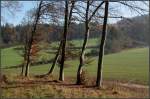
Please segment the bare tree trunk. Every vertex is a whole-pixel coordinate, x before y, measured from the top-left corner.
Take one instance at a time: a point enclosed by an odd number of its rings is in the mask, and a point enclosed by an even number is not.
[[[27,57],[26,59],[27,55],[27,47],[28,41],[28,37],[27,33],[28,31],[25,32],[25,36],[24,49],[24,63],[22,65],[21,76],[23,76],[24,72],[24,68],[27,61]],[[28,25],[28,27],[29,27],[29,26]]]
[[[26,53],[25,51],[24,56],[24,63],[22,64],[21,75],[22,77],[24,73],[24,69],[26,62],[26,56],[25,58]],[[26,51],[26,48],[25,49]]]
[[[89,36],[89,28],[87,28],[85,33],[85,37],[84,42],[82,47],[82,51],[80,57],[80,61],[77,73],[77,79],[76,84],[81,84],[81,76],[83,69],[84,62],[85,58],[84,59],[85,54],[85,50],[87,45],[87,43]],[[87,26],[88,26],[88,25],[87,24]]]
[[[64,25],[64,30],[62,44],[62,51],[61,55],[62,57],[61,56],[60,66],[59,79],[60,81],[64,81],[64,64],[65,58],[66,44],[67,37],[68,29],[68,1],[66,0],[65,3],[65,18],[64,22],[65,20]]]
[[[99,52],[98,67],[97,75],[96,86],[98,87],[102,87],[102,73],[103,59],[104,51],[105,43],[107,32],[107,27],[108,13],[109,2],[107,1],[105,1],[105,11],[104,18],[103,27],[102,34],[101,43],[99,48]]]
[[[91,2],[87,1],[86,15],[85,26],[86,32],[85,30],[85,34],[84,38],[85,36],[82,48],[82,51],[80,55],[80,61],[77,73],[77,79],[76,84],[81,84],[81,76],[83,69],[84,61],[85,51],[87,43],[89,36],[89,23],[88,16],[90,3]]]
[[[25,62],[22,64],[21,75],[22,77],[24,73]]]
[[[36,32],[37,25],[39,20],[40,15],[40,11],[42,7],[42,2],[44,1],[40,1],[40,3],[35,17],[36,19],[35,18],[35,23],[33,25],[33,29],[31,33],[31,37],[28,43],[27,56],[27,60],[25,72],[25,76],[26,78],[29,74],[29,70],[30,60],[30,55],[31,57],[30,53],[31,55],[31,50],[33,41],[33,37]]]
[[[53,62],[52,65],[52,66],[47,75],[48,75],[52,74],[57,61],[60,53],[61,52],[62,44],[62,40],[59,45],[59,47]],[[72,14],[75,2],[76,1],[72,1],[72,3],[69,15],[68,24],[68,29],[69,27],[71,22]]]
[[[30,63],[29,61],[26,65],[25,72],[25,76],[26,78],[29,74],[29,69]]]
[[[62,45],[62,41],[61,41],[57,52],[53,62],[52,65],[52,66],[49,71],[47,75],[51,75],[53,72],[55,66],[58,59],[58,57],[61,51]]]

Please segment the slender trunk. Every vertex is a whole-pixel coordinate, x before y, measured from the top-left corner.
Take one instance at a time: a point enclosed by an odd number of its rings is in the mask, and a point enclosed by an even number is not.
[[[107,26],[108,12],[109,2],[107,1],[105,1],[105,11],[104,18],[103,27],[102,34],[101,43],[99,48],[99,52],[98,67],[97,75],[96,86],[98,87],[102,87],[102,73],[103,59],[104,51],[105,43],[107,32]]]
[[[81,84],[81,75],[83,70],[81,69],[83,69],[84,61],[85,51],[87,43],[89,36],[89,23],[88,19],[89,7],[89,1],[87,1],[87,5],[86,14],[85,29],[86,29],[85,34],[84,38],[85,36],[82,48],[82,51],[80,55],[80,61],[77,73],[77,79],[76,84]]]
[[[60,55],[62,45],[62,41],[61,41],[57,52],[53,62],[52,65],[52,66],[48,73],[46,74],[48,75],[52,74],[54,70],[54,68],[58,59],[59,53]],[[68,24],[68,28],[69,28],[71,21],[73,9],[74,7],[75,1],[72,1],[72,3],[69,15]]]
[[[23,76],[24,70],[24,63],[22,66],[21,72],[21,76]]]
[[[62,57],[61,56],[60,66],[60,70],[59,79],[60,81],[64,81],[64,63],[65,59],[66,45],[67,36],[68,28],[68,0],[66,0],[65,3],[65,18],[64,22],[65,20],[64,25],[64,30],[62,44],[62,51],[61,55]]]
[[[23,76],[24,72],[24,68],[26,63],[26,59],[25,54],[27,53],[24,53],[24,63],[22,65],[21,72],[21,76]],[[25,49],[26,51],[26,48]]]
[[[52,65],[52,66],[47,74],[48,75],[52,74],[55,66],[58,59],[59,53],[60,55],[62,45],[62,41],[61,41],[57,52],[53,62]]]
[[[81,76],[83,69],[84,62],[85,58],[84,59],[85,53],[85,51],[87,44],[89,36],[89,28],[87,28],[85,34],[84,42],[82,47],[82,51],[80,55],[80,61],[77,73],[77,82],[75,83],[80,84],[81,84]]]
[[[25,72],[25,77],[28,77],[29,75],[29,69],[30,63],[29,61],[26,65]]]
[[[22,64],[21,75],[22,77],[24,73],[25,62]]]
[[[24,68],[27,61],[26,62],[27,49],[28,38],[27,33],[28,31],[25,32],[25,37],[24,50],[24,63],[22,65],[21,76],[23,76],[24,72]]]
[[[40,15],[40,11],[42,7],[42,2],[44,1],[40,1],[40,2],[36,15],[35,23],[33,25],[33,30],[31,32],[31,37],[27,45],[28,45],[27,49],[28,47],[27,52],[27,60],[25,73],[25,77],[27,77],[29,75],[29,71],[30,59],[31,55],[29,54],[31,54],[31,50],[33,41],[33,37],[36,32],[37,25],[39,20]]]

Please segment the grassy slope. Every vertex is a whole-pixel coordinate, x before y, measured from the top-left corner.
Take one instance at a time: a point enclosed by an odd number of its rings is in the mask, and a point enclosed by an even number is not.
[[[147,84],[148,82],[148,69],[149,71],[148,62],[148,48],[136,48],[138,49],[134,49],[123,51],[119,53],[114,54],[106,55],[104,59],[104,72],[103,72],[105,80],[106,79],[113,79],[122,80],[140,82],[138,83]],[[2,67],[5,66],[13,66],[18,64],[21,63],[22,59],[17,53],[12,46],[11,48],[3,49],[2,52]],[[69,64],[70,67],[65,68],[65,75],[68,76],[73,76],[75,77],[78,64],[78,60],[74,60],[72,61],[68,61],[65,63]],[[31,67],[30,73],[33,74],[42,74],[47,72],[51,65],[52,64],[44,64],[46,65],[42,65]],[[94,61],[90,64],[86,66],[87,71],[90,76],[96,76],[97,64],[97,57],[93,57]],[[13,73],[14,74],[19,73],[19,69],[20,71],[19,67],[16,71],[16,69],[11,69],[3,70],[3,72],[9,74]],[[93,45],[99,40],[92,39],[89,41],[89,45]],[[73,41],[73,44],[74,42],[76,46],[79,46],[83,43],[80,43],[80,41]],[[52,58],[53,56],[52,54],[48,57]],[[57,71],[59,70],[58,67],[54,70]],[[56,72],[56,76],[58,73],[59,72]]]

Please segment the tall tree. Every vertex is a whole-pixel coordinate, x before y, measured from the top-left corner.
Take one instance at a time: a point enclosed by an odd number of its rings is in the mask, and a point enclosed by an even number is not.
[[[32,50],[31,51],[34,39],[34,36],[36,32],[38,22],[39,22],[40,17],[41,13],[40,13],[42,6],[42,2],[44,1],[40,1],[37,11],[35,17],[35,22],[33,23],[33,27],[31,31],[31,36],[28,42],[27,49],[27,59],[25,71],[25,76],[27,77],[29,74],[29,66],[31,63],[31,56],[30,58],[31,54]]]
[[[102,33],[101,43],[99,49],[99,55],[98,64],[98,68],[97,71],[98,69],[97,74],[96,86],[98,87],[102,87],[102,72],[103,60],[104,50],[106,37],[107,31],[107,25],[108,15],[109,1],[105,1],[105,5],[104,18],[103,26]]]
[[[65,56],[66,48],[66,44],[68,29],[68,1],[66,0],[65,3],[65,11],[64,24],[64,30],[62,42],[62,48],[61,55],[60,66],[59,79],[60,81],[64,81],[64,66]]]
[[[90,9],[90,5],[91,5],[93,1],[90,2],[90,0],[88,0],[86,6],[85,21],[85,31],[84,40],[81,53],[80,56],[80,62],[78,68],[77,75],[77,79],[76,84],[82,84],[81,77],[81,75],[82,73],[85,60],[85,51],[87,44],[89,36],[89,32],[90,28],[89,26],[90,22],[98,10],[102,5],[104,2],[101,2],[94,10],[90,16],[89,17]]]
[[[80,77],[82,73],[82,69],[84,62],[84,58],[85,50],[87,43],[87,42],[89,35],[89,20],[88,22],[89,13],[90,1],[89,0],[87,1],[86,10],[86,15],[85,19],[86,17],[85,22],[85,30],[86,28],[85,33],[85,34],[84,38],[85,36],[84,41],[82,48],[81,54],[80,57],[80,61],[77,73],[77,82],[75,83],[80,84],[81,84],[81,77]]]
[[[59,48],[58,49],[55,57],[51,67],[48,73],[47,72],[48,75],[52,74],[57,61],[61,51],[62,45],[62,41],[60,41]],[[69,13],[68,24],[68,28],[69,28],[71,21],[73,11],[75,3],[75,1],[73,0],[71,2],[71,7]]]
[[[104,18],[103,25],[102,34],[101,43],[99,47],[99,53],[98,64],[97,75],[96,86],[98,87],[102,87],[102,74],[103,60],[104,50],[106,38],[107,32],[107,26],[108,14],[109,2],[111,2],[107,0],[105,1]],[[147,12],[148,11],[138,6],[138,4],[134,1],[129,2],[125,1],[117,1],[117,3],[121,4],[127,7],[131,10],[135,12],[137,12],[137,13],[142,15],[143,12]],[[142,1],[141,3],[143,3]]]

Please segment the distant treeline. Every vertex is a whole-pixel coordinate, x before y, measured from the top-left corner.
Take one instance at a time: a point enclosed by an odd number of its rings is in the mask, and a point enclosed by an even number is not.
[[[115,24],[109,24],[108,29],[108,33],[105,52],[107,52],[106,53],[119,51],[123,49],[128,48],[143,46],[147,45],[148,40],[147,36],[148,38],[149,16],[147,15],[143,15],[145,16],[139,16],[129,19],[124,19],[120,21]],[[15,26],[12,25],[7,23],[7,24],[1,26],[1,47],[8,47],[11,45],[20,44],[24,42],[25,40],[25,33],[29,31],[26,31],[32,26],[29,24],[25,24],[27,25],[22,24]],[[36,31],[38,31],[43,35],[40,35],[43,42],[52,43],[50,42],[56,41],[60,41],[60,39],[62,35],[63,30],[63,26],[60,26],[52,24],[41,24],[37,26],[41,27]],[[84,23],[71,23],[69,31],[67,38],[68,40],[83,39],[84,35],[84,29],[85,31]],[[96,38],[100,36],[101,34],[102,26],[95,22],[94,22],[90,24],[91,28],[90,33],[90,38]]]

